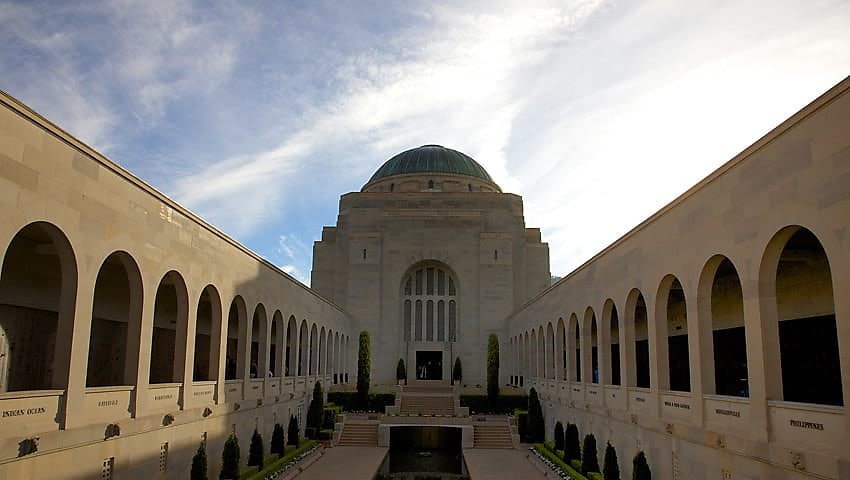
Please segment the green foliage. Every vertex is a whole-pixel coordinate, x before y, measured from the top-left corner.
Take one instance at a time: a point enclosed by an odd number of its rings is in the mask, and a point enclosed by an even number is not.
[[[358,360],[357,380],[356,381],[357,391],[362,401],[365,403],[368,395],[370,384],[370,339],[368,331],[361,331],[359,337]]]
[[[545,436],[545,426],[542,409],[536,390],[532,387],[529,392],[528,413],[528,437],[530,442],[540,442],[544,440]]]
[[[568,462],[572,460],[578,460],[581,456],[581,451],[579,441],[579,432],[575,424],[568,423],[566,428],[565,435],[564,460]]]
[[[255,429],[252,436],[251,442],[249,447],[248,466],[257,466],[260,470],[263,466],[263,449],[262,438],[258,431]]]
[[[490,334],[488,338],[487,363],[487,394],[493,407],[498,404],[499,384],[499,346],[497,334]]]
[[[564,450],[564,431],[562,423],[558,420],[555,425],[554,432],[554,451],[560,450]]]
[[[222,469],[219,478],[222,479],[237,479],[239,476],[239,464],[241,456],[240,450],[237,437],[232,433],[225,442],[222,454]]]
[[[575,480],[589,480],[572,466],[565,462],[560,458],[558,457],[557,453],[546,448],[547,447],[543,444],[538,443],[534,445],[534,449],[544,455],[550,461],[557,465]]]
[[[403,380],[407,379],[406,369],[405,365],[404,360],[400,358],[397,365],[396,378],[397,382],[399,383]]]
[[[617,456],[615,448],[607,441],[603,462],[603,472],[604,480],[620,480],[620,474]]]
[[[584,437],[582,453],[582,472],[585,476],[589,472],[599,472],[600,470],[598,462],[597,450],[595,437],[591,432]]]
[[[633,460],[633,467],[632,480],[651,480],[651,472],[646,459],[645,455],[643,451],[638,451]]]
[[[469,407],[470,414],[491,414],[506,415],[514,413],[516,409],[525,410],[528,404],[528,395],[499,395],[499,399],[495,408],[490,404],[489,396],[477,394],[464,394],[460,396],[460,407]]]
[[[205,442],[201,441],[196,454],[193,456],[190,474],[190,480],[208,480],[208,464],[205,449]]]
[[[368,411],[383,412],[386,405],[395,405],[395,394],[390,393],[368,394],[365,401],[361,398],[359,392],[328,392],[328,402],[334,403],[344,411]]]
[[[524,410],[516,409],[514,413],[516,418],[517,424],[518,433],[520,436],[521,441],[528,443],[528,411]]]
[[[460,382],[462,379],[462,367],[461,362],[459,357],[457,357],[453,367],[452,376],[452,381]]]
[[[312,435],[306,435],[310,438],[314,439],[317,432],[321,428],[324,410],[323,393],[321,383],[317,381],[314,385],[313,395],[312,400],[308,409],[306,424],[307,428],[305,431],[312,432]]]
[[[287,445],[291,445],[298,446],[299,442],[299,429],[297,420],[295,416],[291,415],[290,418],[287,431]]]
[[[282,425],[276,422],[273,432],[270,445],[270,453],[275,454],[279,456],[283,456],[285,449],[285,444],[284,433]]]
[[[258,472],[242,476],[247,480],[264,480],[272,473],[277,471],[282,467],[304,452],[308,451],[315,446],[316,442],[312,440],[305,440],[300,446],[296,447],[292,446],[286,447],[286,452],[284,456],[273,462],[269,462],[267,466]],[[252,469],[256,469],[254,466]]]
[[[337,421],[337,417],[341,411],[341,407],[334,405],[329,403],[325,405],[323,415],[323,419],[321,427],[323,429],[329,429],[333,430]]]
[[[318,436],[318,440],[331,440],[333,435],[333,430],[331,429],[323,429],[319,431]]]

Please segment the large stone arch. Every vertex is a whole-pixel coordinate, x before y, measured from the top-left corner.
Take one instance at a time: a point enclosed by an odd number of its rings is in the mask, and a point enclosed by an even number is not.
[[[723,255],[714,255],[706,263],[701,273],[698,286],[697,305],[699,317],[700,341],[700,361],[703,384],[703,392],[710,394],[749,397],[746,336],[742,284],[736,268],[729,258]]]
[[[759,278],[763,333],[765,340],[765,359],[768,398],[799,402],[832,405],[844,405],[835,310],[832,275],[830,262],[820,241],[812,231],[798,225],[786,227],[777,232],[767,245],[760,265]]]
[[[0,353],[0,361],[0,392],[28,390],[63,389],[67,386],[78,279],[77,262],[70,242],[59,228],[49,222],[33,222],[20,229],[12,239],[5,253],[0,278]],[[12,353],[10,345],[15,345],[16,351]]]
[[[137,379],[139,342],[139,332],[141,327],[143,296],[143,285],[140,271],[137,264],[129,253],[122,251],[117,251],[110,254],[101,265],[97,275],[92,303],[92,316],[90,332],[86,382],[87,387],[135,385]]]
[[[188,322],[188,289],[182,275],[175,270],[169,270],[160,281],[155,295],[149,366],[149,384],[183,382],[187,340]]]
[[[690,367],[690,357],[688,343],[688,325],[686,296],[680,280],[674,275],[668,273],[660,282],[656,299],[656,334],[659,338],[658,347],[659,358],[664,365],[659,372],[659,388],[665,390],[691,392]]]

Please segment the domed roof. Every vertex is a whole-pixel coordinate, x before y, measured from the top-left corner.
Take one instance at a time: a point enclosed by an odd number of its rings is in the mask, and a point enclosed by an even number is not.
[[[438,173],[469,176],[483,180],[490,183],[495,183],[485,169],[472,158],[461,152],[438,145],[425,145],[420,147],[411,149],[397,154],[384,163],[374,174],[370,179],[367,185],[384,178],[397,175],[421,173]]]

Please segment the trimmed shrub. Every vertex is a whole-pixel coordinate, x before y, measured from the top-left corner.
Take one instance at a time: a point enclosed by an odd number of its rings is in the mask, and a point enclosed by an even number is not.
[[[318,440],[322,440],[327,441],[332,439],[333,434],[333,430],[331,429],[323,429],[319,431],[318,436]]]
[[[542,442],[545,437],[545,425],[541,405],[536,390],[532,387],[529,392],[528,413],[528,430],[529,442]]]
[[[497,334],[490,334],[488,338],[487,369],[487,394],[493,409],[498,404],[499,384],[499,346]]]
[[[341,410],[341,408],[335,405],[330,404],[326,404],[324,410],[323,415],[323,419],[321,427],[323,429],[329,429],[334,430],[338,415]]]
[[[190,474],[190,480],[208,480],[208,471],[207,458],[205,450],[205,442],[201,441],[196,454],[193,456]]]
[[[528,407],[528,395],[499,395],[499,399],[495,408],[491,406],[489,399],[486,395],[474,394],[464,394],[460,396],[460,407],[469,407],[470,414],[497,414],[504,415],[513,414],[517,409],[524,410]]]
[[[317,381],[314,385],[313,396],[308,411],[307,416],[305,434],[308,438],[315,439],[315,435],[322,426],[322,422],[324,410],[323,393],[321,383]],[[312,435],[306,433],[309,431]]]
[[[605,480],[620,480],[620,474],[617,456],[615,448],[607,441],[603,462],[603,476]]]
[[[579,460],[581,457],[581,451],[579,441],[579,433],[576,425],[574,424],[568,423],[566,428],[565,435],[564,460],[569,463],[572,460]]]
[[[516,418],[517,424],[518,433],[522,441],[528,443],[528,410],[521,410],[517,409],[514,413]]]
[[[595,436],[591,432],[584,437],[582,453],[582,472],[586,477],[588,472],[599,472],[600,468],[599,468]]]
[[[554,428],[554,450],[556,451],[560,450],[564,450],[564,431],[562,423],[559,421],[557,421]]]
[[[460,358],[456,356],[456,360],[453,367],[452,376],[452,382],[460,382],[462,379],[462,368]]]
[[[296,417],[291,415],[290,418],[287,431],[287,445],[292,445],[297,447],[299,444],[299,429]]]
[[[264,459],[262,438],[258,431],[255,429],[252,436],[251,442],[249,447],[248,466],[256,466],[261,470],[263,467]]]
[[[383,412],[386,405],[395,405],[395,394],[391,393],[375,394],[368,394],[365,401],[359,397],[359,392],[330,392],[328,395],[328,402],[336,405],[344,411],[372,411]]]
[[[400,358],[397,365],[396,378],[397,382],[400,384],[402,379],[406,381],[407,377],[405,365],[404,360]]]
[[[285,446],[284,433],[282,425],[276,422],[273,432],[270,445],[270,453],[276,454],[280,457],[284,456],[285,450]]]
[[[651,480],[651,472],[646,459],[645,455],[643,451],[638,451],[633,460],[633,467],[632,480]]]
[[[370,386],[370,340],[369,333],[364,330],[359,334],[358,361],[358,365],[356,385],[357,391],[362,402],[366,405],[368,398],[368,394]]]
[[[227,479],[234,480],[239,478],[239,464],[241,456],[237,437],[232,433],[225,442],[222,454],[222,469],[219,476],[220,479]]]
[[[580,474],[578,470],[573,466],[564,461],[558,457],[556,452],[550,450],[543,444],[538,443],[533,446],[535,450],[540,453],[553,463],[558,466],[570,476],[573,480],[589,480],[584,475]]]

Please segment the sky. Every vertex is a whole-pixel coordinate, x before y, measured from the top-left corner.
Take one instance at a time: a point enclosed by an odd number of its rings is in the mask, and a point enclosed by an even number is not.
[[[375,170],[396,153],[425,144],[440,144],[473,156],[505,191],[523,196],[526,227],[539,227],[549,245],[552,275],[566,275],[850,74],[850,0],[629,0],[419,2],[411,1],[192,1],[184,0],[0,1],[0,88],[309,286],[313,242],[320,238],[322,227],[335,224],[340,194],[360,190]]]

